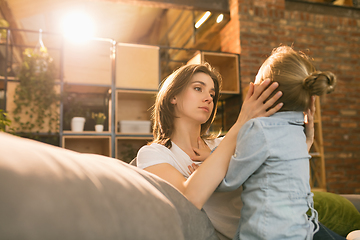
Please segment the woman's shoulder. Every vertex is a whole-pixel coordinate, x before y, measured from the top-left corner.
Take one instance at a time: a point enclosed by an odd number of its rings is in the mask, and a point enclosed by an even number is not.
[[[167,148],[166,147],[160,144],[156,143],[152,143],[149,145],[145,145],[141,147],[139,151],[158,151],[158,150],[163,148],[161,147],[163,147]]]
[[[140,168],[145,168],[156,164],[163,163],[167,163],[168,161],[169,152],[170,150],[166,147],[160,144],[154,143],[152,143],[152,144],[141,147],[137,154],[137,166]]]
[[[146,145],[140,148],[138,152],[138,158],[140,154],[141,155],[146,154],[151,154],[153,157],[154,153],[156,155],[161,155],[165,154],[170,150],[168,148],[160,144],[156,143],[151,143],[150,145]]]

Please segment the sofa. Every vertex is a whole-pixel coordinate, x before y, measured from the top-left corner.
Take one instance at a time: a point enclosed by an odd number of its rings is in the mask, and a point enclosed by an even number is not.
[[[196,208],[179,192],[166,182],[152,174],[113,158],[92,154],[83,154],[31,140],[0,132],[0,239],[78,239],[146,239],[163,240],[176,239],[183,240],[219,239],[217,234],[205,212]],[[357,212],[360,217],[359,208],[359,198],[352,199],[357,205]]]

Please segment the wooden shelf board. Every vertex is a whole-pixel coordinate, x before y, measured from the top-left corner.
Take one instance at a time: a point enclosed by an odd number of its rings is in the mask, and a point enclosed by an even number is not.
[[[111,88],[111,85],[92,85],[78,84],[70,83],[72,84],[66,83],[65,83],[64,87],[64,91],[67,92],[86,93],[92,93],[105,94],[109,92]]]
[[[14,81],[16,80],[17,82],[18,78],[17,77],[11,76],[7,76],[7,80]],[[2,76],[1,74],[0,79],[1,80],[5,80],[5,76]]]
[[[103,132],[89,131],[77,132],[66,130],[62,132],[64,133],[62,134],[67,135],[77,135],[75,136],[84,135],[109,135],[112,133],[109,131],[103,131]]]
[[[129,139],[140,140],[151,140],[153,139],[153,135],[149,133],[122,133],[124,134],[119,133],[116,135],[116,139],[119,140]]]
[[[155,100],[157,92],[158,91],[150,91],[132,90],[116,90],[117,94],[117,99],[133,100],[134,99],[148,100],[153,99],[154,102]]]

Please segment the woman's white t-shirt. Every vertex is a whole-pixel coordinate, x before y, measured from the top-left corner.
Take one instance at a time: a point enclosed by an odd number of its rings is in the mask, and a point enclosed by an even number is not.
[[[232,239],[236,232],[239,223],[241,207],[242,207],[241,194],[241,186],[239,189],[229,192],[214,192],[207,202],[205,204],[203,208],[207,214],[216,230],[228,238]],[[142,147],[137,154],[137,166],[142,169],[158,164],[167,163],[176,168],[186,179],[191,175],[187,167],[193,163],[200,163],[192,161],[188,155],[180,148],[176,144],[172,142],[172,147],[169,149],[162,145],[154,143]],[[205,140],[210,149],[213,149],[219,145],[222,139],[223,138],[217,138],[212,140]]]

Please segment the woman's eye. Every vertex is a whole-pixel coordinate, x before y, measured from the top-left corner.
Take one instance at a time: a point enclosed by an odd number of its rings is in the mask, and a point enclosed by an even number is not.
[[[201,91],[201,87],[195,87],[194,89],[197,91]]]
[[[210,95],[213,99],[215,96],[215,94],[210,94]]]

